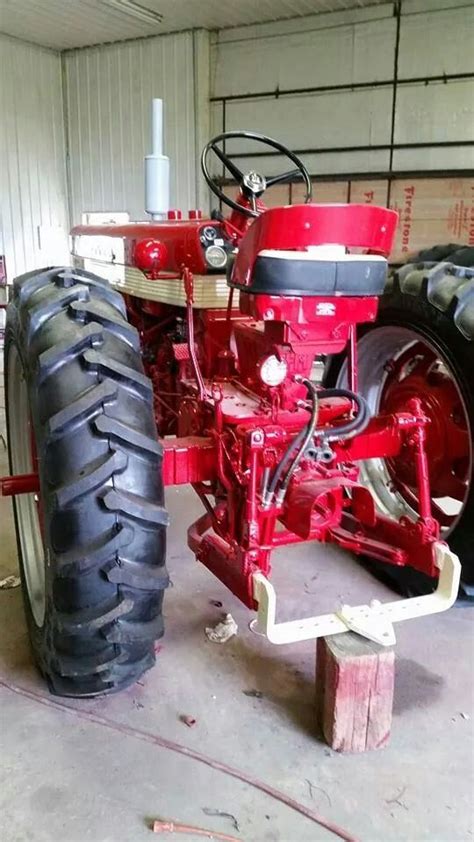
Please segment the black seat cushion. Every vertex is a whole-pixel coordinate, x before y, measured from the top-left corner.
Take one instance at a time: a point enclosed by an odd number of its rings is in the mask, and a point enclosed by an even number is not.
[[[287,253],[283,256],[258,255],[254,265],[250,284],[243,287],[247,292],[257,294],[309,296],[325,295],[368,296],[381,295],[385,286],[387,274],[387,261],[382,257],[361,255],[345,255],[343,259],[331,260],[298,257],[298,252]]]

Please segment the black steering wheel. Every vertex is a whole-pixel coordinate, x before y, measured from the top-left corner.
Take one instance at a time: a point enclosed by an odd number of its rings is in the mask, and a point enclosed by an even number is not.
[[[309,203],[312,199],[312,186],[309,174],[301,160],[292,152],[282,144],[272,138],[256,133],[244,131],[230,131],[217,135],[208,142],[204,148],[201,157],[201,168],[205,179],[212,192],[225,204],[249,217],[258,217],[260,213],[257,208],[256,200],[272,185],[284,182],[299,176],[304,180],[306,191],[304,203]],[[217,144],[236,138],[253,140],[273,148],[292,161],[297,166],[290,171],[267,178],[253,170],[244,174],[226,153]],[[226,195],[209,172],[208,165],[208,158],[212,151],[236,180],[245,196],[251,201],[252,209],[244,207]]]

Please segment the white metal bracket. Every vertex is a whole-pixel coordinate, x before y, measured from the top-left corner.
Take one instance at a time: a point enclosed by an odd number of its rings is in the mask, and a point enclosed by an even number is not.
[[[258,605],[257,620],[253,630],[266,636],[274,644],[291,643],[346,632],[351,630],[383,646],[389,646],[395,644],[395,634],[392,623],[445,611],[453,605],[457,597],[459,586],[461,567],[458,557],[443,542],[436,542],[434,547],[436,564],[440,571],[438,585],[436,591],[428,595],[403,599],[383,604],[374,599],[371,604],[353,607],[346,605],[332,613],[303,619],[276,623],[276,593],[272,583],[260,572],[253,574],[253,595]]]

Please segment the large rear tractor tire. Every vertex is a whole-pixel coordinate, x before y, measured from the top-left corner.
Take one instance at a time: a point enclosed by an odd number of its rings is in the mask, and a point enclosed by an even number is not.
[[[427,447],[432,494],[433,514],[441,523],[443,537],[462,562],[462,584],[466,593],[474,592],[474,270],[474,247],[439,246],[420,255],[420,260],[405,265],[392,274],[382,299],[376,323],[361,330],[358,340],[359,379],[358,390],[368,401],[372,414],[401,410],[411,397],[419,397],[430,420],[427,430]],[[361,466],[362,480],[371,490],[380,511],[397,518],[404,514],[417,515],[416,485],[413,466],[404,453],[392,460],[378,459],[369,460]],[[378,572],[383,570],[403,593],[424,593],[433,589],[434,581],[411,569],[377,565]],[[326,385],[342,385],[346,378],[346,361],[341,354],[328,362],[325,379]],[[440,254],[443,262],[433,262]]]
[[[165,534],[167,521],[161,472],[162,454],[154,422],[151,385],[143,373],[137,332],[128,324],[123,300],[105,281],[88,272],[58,268],[29,273],[16,279],[7,313],[5,355],[8,436],[11,474],[39,473],[40,492],[15,496],[13,502],[26,616],[34,657],[54,694],[69,696],[92,696],[116,691],[131,684],[154,663],[154,641],[163,634],[162,607],[163,593],[168,581],[165,565]]]

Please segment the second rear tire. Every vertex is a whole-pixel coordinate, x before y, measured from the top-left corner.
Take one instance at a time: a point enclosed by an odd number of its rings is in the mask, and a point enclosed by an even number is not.
[[[361,330],[358,337],[359,391],[367,399],[373,415],[383,410],[385,388],[393,362],[411,347],[423,345],[438,357],[444,376],[451,378],[453,395],[455,388],[459,397],[457,411],[466,444],[466,451],[459,469],[465,483],[465,491],[458,510],[442,534],[462,562],[462,582],[468,592],[474,584],[474,444],[474,268],[474,247],[440,246],[419,256],[420,260],[402,267],[392,274],[380,303],[377,321]],[[385,459],[369,461],[362,469],[365,482],[381,505],[381,510],[396,518],[403,514],[403,495],[393,490],[393,472],[387,470]],[[377,565],[377,569],[389,576],[403,593],[425,593],[433,589],[434,581],[409,568],[395,568],[388,565]],[[345,357],[339,354],[328,361],[325,376],[326,386],[344,385]],[[447,424],[443,430],[443,407],[441,403],[438,418],[432,419],[442,430],[440,441],[445,449],[449,449],[450,428]],[[443,257],[443,262],[437,264],[432,258]],[[446,262],[454,258],[463,265]],[[413,505],[406,506],[416,516]],[[429,399],[429,382],[425,393]]]

